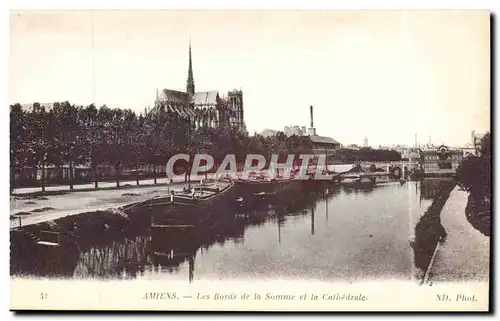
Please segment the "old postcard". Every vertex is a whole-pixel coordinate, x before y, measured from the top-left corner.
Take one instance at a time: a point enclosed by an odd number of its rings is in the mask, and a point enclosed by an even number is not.
[[[303,11],[238,10],[64,11],[10,11],[10,252],[11,310],[58,310],[373,311],[489,311],[491,180],[490,106],[490,12],[477,10]]]

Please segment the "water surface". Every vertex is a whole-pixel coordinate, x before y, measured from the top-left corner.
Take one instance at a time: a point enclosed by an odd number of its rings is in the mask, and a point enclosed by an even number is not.
[[[74,253],[49,262],[40,262],[29,267],[19,265],[10,273],[31,276],[45,276],[77,278],[127,278],[167,280],[172,279],[194,282],[198,280],[305,279],[330,280],[350,280],[383,279],[414,280],[420,278],[423,271],[414,264],[414,250],[410,244],[415,236],[415,226],[431,203],[437,186],[425,182],[391,182],[367,188],[358,188],[339,186],[299,198],[295,197],[277,207],[271,205],[227,219],[217,227],[200,227],[196,237],[186,239],[181,233],[171,235],[164,239],[152,239],[148,231],[116,237],[80,249],[80,253]]]

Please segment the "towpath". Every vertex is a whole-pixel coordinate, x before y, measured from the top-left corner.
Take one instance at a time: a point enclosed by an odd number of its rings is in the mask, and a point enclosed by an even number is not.
[[[429,281],[434,283],[441,282],[480,281],[488,281],[489,277],[490,257],[490,238],[474,228],[468,221],[465,215],[465,209],[467,202],[468,196],[467,192],[463,191],[456,187],[451,193],[441,213],[441,222],[447,233],[447,237],[445,242],[439,246],[436,252],[433,265],[429,267]]]

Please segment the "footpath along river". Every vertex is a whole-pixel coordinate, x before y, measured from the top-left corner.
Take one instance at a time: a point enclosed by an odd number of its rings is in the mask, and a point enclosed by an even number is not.
[[[433,200],[438,185],[435,180],[422,182],[388,183],[364,189],[337,186],[312,197],[305,198],[281,209],[269,208],[255,212],[243,219],[241,215],[214,232],[209,229],[199,234],[199,238],[172,244],[170,255],[158,258],[151,249],[151,239],[147,233],[140,235],[126,235],[81,249],[79,254],[61,258],[62,262],[42,262],[28,266],[12,262],[11,275],[76,278],[131,279],[172,279],[193,282],[198,280],[305,279],[353,281],[371,279],[389,279],[417,281],[423,277],[424,268],[415,262],[415,251],[421,251],[411,246],[415,238],[415,227]],[[420,233],[417,237],[427,237]]]

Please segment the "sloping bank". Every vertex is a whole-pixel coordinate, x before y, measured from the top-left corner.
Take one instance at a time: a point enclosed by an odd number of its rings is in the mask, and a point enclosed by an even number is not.
[[[422,271],[421,277],[423,278],[426,271],[431,261],[436,247],[439,242],[442,243],[446,240],[447,233],[441,223],[441,212],[448,199],[450,194],[457,184],[455,180],[448,180],[440,181],[437,187],[433,202],[419,220],[415,227],[415,238],[411,243],[414,252],[415,266]]]
[[[74,246],[97,242],[102,239],[110,237],[117,233],[122,233],[125,229],[134,230],[143,229],[148,227],[151,219],[151,213],[145,205],[147,201],[143,201],[128,205],[118,209],[112,208],[105,210],[101,210],[82,213],[77,215],[67,216],[54,220],[21,227],[10,231],[11,253],[11,258],[31,256],[36,258],[39,255],[46,256],[47,248],[51,248],[51,244],[53,249],[62,248],[70,248]],[[40,241],[50,243],[47,247],[38,245]]]

